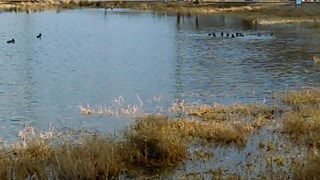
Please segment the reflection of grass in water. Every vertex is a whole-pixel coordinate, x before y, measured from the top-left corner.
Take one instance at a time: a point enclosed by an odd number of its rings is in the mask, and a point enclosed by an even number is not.
[[[241,162],[232,161],[237,170],[228,169],[228,167],[210,168],[197,171],[187,171],[177,176],[182,179],[191,178],[244,178],[253,177],[282,179],[289,176],[298,179],[310,179],[319,177],[318,168],[320,160],[318,153],[320,139],[319,132],[320,123],[319,100],[319,90],[314,90],[291,91],[284,94],[281,99],[287,107],[283,109],[257,105],[243,105],[239,104],[230,106],[214,105],[189,104],[182,102],[175,102],[171,108],[178,111],[171,112],[182,112],[189,115],[185,118],[175,119],[160,115],[142,115],[127,129],[115,136],[111,136],[96,134],[84,134],[80,132],[76,136],[55,131],[51,128],[41,135],[35,132],[31,126],[26,126],[24,130],[19,133],[22,143],[11,147],[4,147],[0,152],[0,176],[6,179],[14,178],[18,179],[31,178],[45,179],[52,177],[63,179],[78,179],[117,178],[129,176],[139,177],[143,174],[149,177],[162,176],[163,170],[171,170],[179,166],[184,166],[182,162],[208,162],[217,163],[218,158],[227,158],[228,154],[222,153],[222,157],[218,157],[213,150],[219,148],[224,152],[236,147],[246,155],[245,159]],[[288,133],[294,140],[291,144],[287,138],[278,139]],[[250,136],[263,137],[265,138],[255,140]],[[302,150],[293,150],[299,145]],[[190,117],[197,117],[191,121]],[[288,171],[290,167],[294,172]]]

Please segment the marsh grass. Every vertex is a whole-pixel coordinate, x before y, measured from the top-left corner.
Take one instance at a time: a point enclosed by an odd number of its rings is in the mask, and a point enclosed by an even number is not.
[[[282,119],[283,128],[284,132],[290,135],[293,140],[297,143],[299,143],[308,148],[308,155],[303,162],[300,162],[294,165],[294,173],[295,179],[318,179],[320,175],[318,168],[320,165],[320,157],[318,153],[320,146],[320,89],[303,89],[299,91],[289,91],[284,94],[281,99],[284,104],[292,108],[285,113]]]
[[[320,101],[320,89],[301,89],[303,90],[295,91],[289,91],[285,92],[281,99],[284,103],[294,106],[298,106],[307,104],[310,105],[319,105]]]
[[[173,132],[179,136],[182,139],[188,142],[193,142],[191,141],[198,140],[208,142],[227,144],[232,142],[242,144],[245,142],[247,129],[246,130],[246,126],[235,125],[229,122],[206,122],[194,120],[184,119],[170,119],[165,116],[157,116],[150,115],[152,116],[145,116],[140,118],[134,128],[135,131],[142,131],[146,130],[157,131],[162,131],[167,132],[165,131]]]
[[[179,133],[170,129],[165,129],[169,127],[165,121],[169,121],[161,117],[157,118],[149,118],[149,117],[145,120],[141,120],[134,125],[132,129],[130,129],[124,133],[124,137],[125,141],[124,146],[127,150],[127,161],[132,164],[136,164],[140,166],[154,168],[162,168],[170,166],[174,166],[183,161],[187,156],[187,145],[185,141],[180,137]]]
[[[162,177],[163,172],[175,170],[187,161],[211,161],[216,162],[214,151],[209,151],[208,146],[215,148],[219,147],[223,150],[233,147],[245,154],[246,159],[238,165],[242,168],[241,173],[229,172],[219,168],[205,169],[200,172],[188,172],[181,176],[180,179],[196,178],[231,178],[242,179],[244,173],[249,173],[244,176],[249,178],[251,171],[266,172],[270,169],[271,174],[265,173],[259,177],[273,177],[277,179],[287,177],[289,171],[283,170],[291,166],[295,179],[314,179],[320,176],[317,170],[320,164],[318,152],[320,145],[320,130],[319,90],[314,90],[290,91],[281,97],[283,104],[286,108],[274,106],[237,104],[228,106],[218,105],[189,104],[182,101],[174,102],[171,108],[173,113],[182,112],[188,116],[174,118],[170,116],[149,114],[135,116],[135,121],[124,130],[114,135],[106,135],[81,131],[67,132],[61,132],[50,126],[46,132],[38,132],[31,126],[26,126],[19,133],[20,142],[12,146],[3,146],[0,150],[0,169],[0,176],[6,179],[46,179],[50,178],[61,179],[116,179],[122,177],[140,178],[144,176],[156,179]],[[290,157],[287,152],[295,153],[290,143],[280,140],[277,136],[282,136],[287,133],[298,146],[308,147],[307,153],[299,151],[300,156],[309,154],[301,160],[289,161]],[[281,123],[281,133],[271,128],[269,132],[264,128],[274,123]],[[126,107],[123,98],[115,98],[115,107]],[[253,134],[264,136],[256,140],[252,139]],[[259,150],[249,150],[247,146],[255,147]],[[281,169],[276,171],[273,166]],[[140,101],[140,108],[144,103]]]
[[[191,115],[199,117],[203,120],[208,121],[223,121],[235,119],[248,119],[246,120],[254,119],[258,117],[263,117],[267,119],[272,119],[277,111],[277,108],[260,105],[250,105],[252,104],[246,105],[238,104],[226,106],[225,106],[217,104],[211,106],[207,105],[202,105],[195,107],[197,108],[192,107],[188,109],[187,110],[189,115]]]
[[[120,151],[120,144],[117,143],[104,136],[89,136],[81,140],[81,143],[73,143],[65,142],[62,144],[50,143],[37,138],[28,143],[26,147],[20,147],[16,146],[12,148],[5,148],[0,151],[0,166],[1,164],[0,172],[1,178],[9,177],[5,179],[23,179],[27,178],[36,179],[46,179],[50,178],[67,179],[79,179],[114,178],[118,176],[123,168],[122,159]]]
[[[200,140],[209,143],[218,143],[226,145],[233,143],[244,144],[246,137],[245,131],[241,128],[225,122],[221,123],[212,122],[193,121],[185,119],[171,119],[165,116],[157,116],[147,115],[137,119],[135,123],[116,137],[96,133],[74,138],[78,140],[63,139],[63,135],[55,133],[49,128],[52,135],[48,138],[41,136],[30,126],[27,126],[18,134],[22,136],[21,142],[11,147],[4,147],[0,152],[0,163],[1,167],[7,167],[0,169],[0,176],[21,179],[27,178],[46,179],[51,177],[62,179],[88,179],[105,178],[110,179],[119,177],[121,174],[134,175],[130,170],[135,169],[135,172],[151,173],[160,172],[180,165],[183,161],[189,157],[188,147],[196,140]]]
[[[296,162],[293,167],[293,175],[294,179],[304,180],[315,179],[319,179],[320,175],[319,167],[320,163],[320,158],[319,154],[311,154],[305,158],[305,161],[301,162]]]
[[[117,177],[120,173],[122,168],[122,158],[119,152],[121,148],[119,144],[105,137],[98,135],[99,136],[87,137],[79,144],[65,143],[62,145],[55,148],[51,158],[52,164],[52,170],[56,176],[62,179],[72,179],[77,178],[84,179],[105,178],[113,178]]]
[[[290,91],[284,94],[282,98],[283,102],[291,107],[291,110],[287,111],[283,117],[283,127],[284,131],[290,134],[294,139],[299,140],[310,146],[320,146],[320,136],[318,135],[320,132],[320,89],[304,89],[300,91]]]

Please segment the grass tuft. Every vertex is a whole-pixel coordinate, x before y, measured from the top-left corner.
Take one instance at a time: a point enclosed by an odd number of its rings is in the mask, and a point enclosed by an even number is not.
[[[178,132],[169,127],[169,119],[163,116],[147,116],[137,121],[133,128],[126,132],[125,133],[125,137],[126,141],[125,145],[125,149],[129,150],[128,155],[129,153],[128,159],[127,159],[130,163],[153,168],[162,168],[168,166],[173,166],[182,161],[187,157],[187,147],[186,143],[180,136]]]
[[[295,106],[306,104],[315,105],[320,103],[320,89],[302,89],[304,90],[296,91],[290,91],[286,92],[282,98],[281,98],[284,103]]]

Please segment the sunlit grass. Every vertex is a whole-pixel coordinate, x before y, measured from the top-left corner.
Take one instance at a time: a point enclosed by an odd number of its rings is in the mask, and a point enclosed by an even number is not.
[[[238,104],[225,106],[217,104],[211,106],[207,105],[201,105],[194,107],[189,108],[186,110],[189,115],[197,116],[201,118],[202,120],[211,121],[221,121],[238,119],[246,119],[247,121],[251,119],[255,119],[259,117],[264,117],[262,118],[270,119],[274,118],[274,115],[278,109],[277,108],[260,105],[248,105]]]
[[[92,179],[93,177],[106,178],[114,178],[118,176],[123,168],[122,158],[120,153],[121,149],[119,144],[105,137],[97,135],[99,136],[88,137],[82,140],[84,141],[77,144],[69,143],[65,143],[57,147],[55,147],[50,160],[52,164],[52,171],[61,179],[73,179],[77,178],[84,179]]]
[[[168,119],[161,117],[156,118],[146,117],[146,119],[138,121],[132,128],[126,131],[124,137],[125,141],[124,146],[128,151],[126,151],[127,155],[127,160],[128,162],[146,167],[157,167],[161,168],[169,166],[173,166],[182,161],[187,157],[187,143],[181,138],[180,134],[171,127],[168,123]]]
[[[179,134],[179,136],[187,141],[191,141],[198,140],[209,142],[221,142],[222,144],[234,142],[239,143],[244,143],[246,137],[247,127],[247,123],[242,126],[236,125],[231,122],[206,122],[194,120],[184,119],[170,119],[164,116],[146,116],[141,118],[139,122],[134,126],[135,130],[154,129],[152,130],[157,131],[157,129],[165,131],[171,131]]]

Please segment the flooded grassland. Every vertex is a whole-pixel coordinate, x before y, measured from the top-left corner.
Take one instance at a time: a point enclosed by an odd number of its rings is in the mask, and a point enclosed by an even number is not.
[[[1,125],[0,176],[5,179],[167,179],[316,179],[320,177],[318,169],[320,163],[319,148],[320,108],[320,68],[317,60],[319,36],[316,23],[298,24],[290,23],[270,24],[248,23],[247,19],[224,15],[217,15],[154,13],[122,9],[107,10],[99,9],[74,9],[76,10],[47,11],[39,13],[1,13],[0,23],[7,27],[0,30],[0,64],[3,69],[0,73],[0,121]],[[6,43],[10,38],[15,38],[15,43]],[[41,32],[42,38],[36,37]]]
[[[143,178],[214,179],[247,179],[251,178],[276,179],[316,179],[319,175],[318,168],[320,160],[319,151],[320,140],[319,131],[320,120],[319,111],[320,89],[305,89],[300,91],[292,91],[281,93],[279,105],[275,106],[235,104],[226,106],[220,105],[189,104],[181,102],[173,104],[171,111],[180,116],[175,118],[159,114],[157,115],[152,114],[137,116],[132,124],[126,129],[114,135],[104,135],[99,133],[79,132],[60,132],[50,128],[47,132],[39,134],[32,126],[27,126],[19,132],[20,142],[8,147],[3,147],[0,154],[1,176],[7,179],[14,178],[22,179],[27,178],[46,179],[50,178],[65,179],[72,179],[77,178],[84,179]]]

